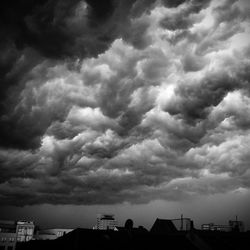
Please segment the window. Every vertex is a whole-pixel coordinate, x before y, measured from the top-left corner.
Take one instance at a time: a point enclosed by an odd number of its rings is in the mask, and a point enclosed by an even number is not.
[[[62,231],[58,231],[57,234],[58,238],[59,237],[63,235],[63,232]]]
[[[32,236],[27,236],[26,239],[26,241],[28,241],[32,239]]]
[[[18,234],[24,234],[25,233],[24,228],[20,227],[18,229]]]
[[[30,235],[34,234],[33,233],[33,229],[32,228],[28,228],[27,230],[27,234]]]

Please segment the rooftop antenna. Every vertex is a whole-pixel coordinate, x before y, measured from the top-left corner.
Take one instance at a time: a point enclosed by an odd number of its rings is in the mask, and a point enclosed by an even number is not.
[[[181,226],[180,230],[183,231],[183,214],[181,214]]]

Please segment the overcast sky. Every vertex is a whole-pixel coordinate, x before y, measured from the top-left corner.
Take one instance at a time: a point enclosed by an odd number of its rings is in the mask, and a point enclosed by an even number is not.
[[[1,218],[12,219],[32,219],[44,225],[79,226],[92,226],[95,222],[96,213],[112,211],[122,223],[128,217],[138,223],[150,226],[156,217],[175,218],[182,213],[200,223],[215,222],[226,223],[237,215],[250,227],[250,164],[250,2],[246,0],[177,0],[81,0],[10,0],[1,2],[0,17],[0,203]]]

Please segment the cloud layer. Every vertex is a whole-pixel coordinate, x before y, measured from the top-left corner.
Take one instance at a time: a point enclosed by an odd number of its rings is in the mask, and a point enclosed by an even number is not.
[[[148,1],[144,0],[118,1],[107,0],[101,1],[80,1],[27,1],[19,1],[15,9],[11,0],[6,3],[3,19],[1,50],[0,63],[1,82],[0,153],[0,203],[14,205],[49,203],[54,204],[112,204],[125,202],[144,203],[157,199],[179,200],[194,196],[238,191],[243,193],[249,191],[250,175],[250,115],[250,49],[249,2],[244,0],[206,1]]]

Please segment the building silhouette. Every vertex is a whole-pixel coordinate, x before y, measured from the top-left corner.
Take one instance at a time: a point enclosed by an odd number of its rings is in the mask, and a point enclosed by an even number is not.
[[[37,230],[31,239],[32,231],[34,234],[34,223],[27,221],[0,221],[0,250],[80,250],[84,249],[99,250],[150,250],[154,249],[195,250],[248,250],[250,245],[250,231],[244,232],[243,223],[237,220],[231,221],[226,225],[229,231],[217,230],[199,230],[194,228],[193,221],[187,218],[173,219],[163,219],[157,218],[149,231],[141,226],[135,228],[131,219],[127,219],[123,227],[118,227],[114,215],[98,215],[97,220],[98,230],[76,228],[78,229],[49,229]],[[211,223],[206,225],[213,226],[217,226]]]
[[[124,229],[131,230],[133,229],[133,223],[134,225],[133,220],[129,219],[127,219],[124,226],[126,228]]]
[[[150,231],[152,233],[158,234],[167,233],[174,233],[178,231],[172,221],[172,220],[165,219],[161,219],[157,218],[152,227]]]

